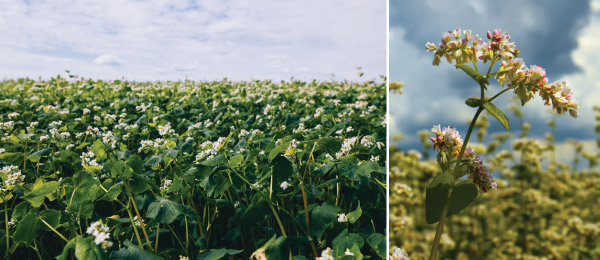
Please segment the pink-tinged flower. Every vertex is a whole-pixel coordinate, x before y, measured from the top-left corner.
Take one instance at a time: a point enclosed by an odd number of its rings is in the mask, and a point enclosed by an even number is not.
[[[473,182],[482,192],[486,192],[492,189],[497,189],[497,184],[493,181],[493,177],[489,174],[488,169],[483,163],[479,156],[476,156],[470,147],[466,147],[461,161],[461,165],[466,165],[469,171],[466,173]],[[459,156],[463,143],[463,141],[457,130],[451,126],[442,129],[439,125],[432,127],[431,131],[435,134],[435,137],[431,137],[433,144],[433,148],[439,152],[444,152],[450,155],[452,160],[457,160]]]
[[[497,183],[493,182],[493,177],[490,175],[488,167],[484,165],[479,156],[475,156],[475,157],[471,159],[468,163],[469,163],[469,169],[470,173],[469,178],[473,180],[473,182],[481,191],[486,192],[492,189],[497,189]]]

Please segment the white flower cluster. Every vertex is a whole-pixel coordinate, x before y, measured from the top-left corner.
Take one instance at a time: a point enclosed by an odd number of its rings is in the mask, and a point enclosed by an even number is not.
[[[100,136],[101,134],[100,130],[96,127],[88,126],[86,132],[87,135],[96,136]]]
[[[372,147],[374,145],[373,140],[371,136],[367,135],[368,136],[364,136],[360,141],[360,144],[367,147]]]
[[[292,185],[287,182],[288,181],[283,181],[280,185],[280,187],[284,190],[285,190],[292,186]]]
[[[238,135],[238,138],[242,138],[247,136],[251,133],[247,131],[248,130],[242,129]]]
[[[272,107],[270,104],[267,104],[263,111],[264,115],[268,115],[269,111],[273,108]]]
[[[332,256],[332,249],[329,247],[326,248],[326,249],[322,251],[321,256],[322,257],[316,257],[316,259],[314,260],[332,260],[336,259]]]
[[[99,220],[91,224],[91,226],[87,229],[86,233],[91,235],[95,237],[94,241],[96,245],[101,245],[102,249],[106,249],[113,245],[113,242],[106,240],[110,238],[109,229],[108,227]]]
[[[324,108],[320,107],[315,110],[314,118],[319,118],[324,111]]]
[[[136,110],[139,112],[144,112],[153,105],[152,104],[152,103],[145,104],[143,103],[138,106],[136,106]]]
[[[103,169],[103,166],[98,164],[96,161],[96,159],[94,159],[95,155],[92,151],[90,151],[86,153],[84,151],[80,157],[82,161],[82,166],[87,166],[98,167],[99,169]]]
[[[353,138],[345,139],[339,152],[336,153],[336,157],[339,159],[348,154],[353,147],[357,141],[357,137],[351,137]]]
[[[341,213],[339,214],[338,215],[338,222],[343,223],[348,222],[348,219],[345,213]]]
[[[17,166],[14,166],[10,165],[12,166],[7,166],[3,167],[0,171],[1,172],[5,174],[9,174],[6,180],[4,180],[4,187],[0,188],[3,192],[13,185],[18,185],[24,182],[25,178],[25,176],[21,174],[21,172],[18,168]]]
[[[160,138],[156,138],[153,142],[153,140],[142,140],[141,142],[141,146],[138,150],[138,153],[141,153],[145,148],[150,147],[160,148],[161,147],[166,147],[167,143],[164,139]]]
[[[112,132],[113,131],[109,131],[105,133],[102,136],[103,143],[110,146],[111,148],[116,149],[117,140],[116,139]]]
[[[63,123],[64,122],[60,120],[58,121],[54,121],[48,124],[50,125],[47,126],[52,127],[57,127],[62,125]]]
[[[10,121],[2,123],[0,121],[0,130],[7,130],[11,129],[14,125],[14,122],[13,121]]]
[[[174,134],[175,132],[172,128],[170,122],[166,123],[168,124],[162,126],[158,126],[159,135],[164,136],[170,134]]]
[[[292,156],[296,149],[299,142],[295,139],[292,139],[286,151],[285,156]]]
[[[198,161],[206,159],[210,159],[214,157],[217,153],[219,149],[219,148],[225,140],[227,138],[223,137],[219,137],[219,138],[216,142],[206,141],[201,144],[201,149],[203,149],[196,157],[196,161]]]
[[[12,119],[19,116],[19,113],[15,112],[11,112],[13,113],[10,113],[7,115],[9,119]]]
[[[163,191],[166,191],[171,185],[173,181],[170,179],[165,179],[163,183],[163,184],[164,185],[159,188]]]

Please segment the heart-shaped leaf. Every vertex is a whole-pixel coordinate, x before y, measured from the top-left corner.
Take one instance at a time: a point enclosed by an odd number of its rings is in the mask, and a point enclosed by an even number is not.
[[[466,207],[477,197],[478,193],[477,187],[469,180],[465,180],[455,185],[452,191],[450,198],[448,216],[456,214]]]
[[[426,191],[426,221],[428,224],[432,224],[436,223],[440,219],[443,209],[446,204],[448,200],[448,196],[453,180],[454,180],[453,176],[448,173],[442,173],[435,177],[427,188]]]

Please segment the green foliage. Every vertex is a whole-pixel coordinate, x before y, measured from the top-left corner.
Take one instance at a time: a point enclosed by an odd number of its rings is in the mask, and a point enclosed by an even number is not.
[[[12,112],[18,113],[10,130],[0,129],[0,135],[9,137],[0,143],[0,166],[15,165],[26,177],[23,186],[16,187],[0,198],[1,207],[8,205],[8,217],[17,222],[8,231],[11,254],[14,259],[44,258],[77,259],[137,259],[157,257],[176,259],[183,255],[192,259],[248,258],[261,247],[270,258],[290,257],[313,259],[333,244],[333,240],[344,230],[367,239],[372,235],[386,233],[385,148],[385,83],[372,81],[362,82],[274,81],[153,82],[109,81],[57,77],[47,81],[24,79],[0,81],[0,117],[3,121]],[[382,244],[376,240],[350,248],[366,258],[377,259],[382,256],[373,248]],[[94,235],[86,232],[94,222],[105,224],[108,244],[94,244]],[[56,231],[49,229],[34,216],[45,217]],[[349,150],[338,156],[344,142],[354,141]],[[338,214],[347,214],[348,222],[337,222]],[[5,230],[4,219],[0,217],[0,235]]]

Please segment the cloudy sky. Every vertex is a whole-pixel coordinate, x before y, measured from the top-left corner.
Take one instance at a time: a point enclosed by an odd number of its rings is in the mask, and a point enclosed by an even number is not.
[[[321,80],[338,79],[358,80],[356,67],[361,66],[367,80],[386,74],[386,1],[341,0],[331,1],[271,1],[267,0],[249,1],[214,0],[206,1],[165,0],[143,1],[48,1],[28,0],[22,1],[0,1],[0,78],[33,77],[47,77],[63,74],[65,70],[86,77],[109,79],[125,78],[131,80],[174,80],[181,79],[210,80],[228,78],[238,80],[263,79],[317,79]]]
[[[406,137],[397,143],[402,149],[418,149],[420,141],[415,135],[419,130],[428,129],[437,124],[455,126],[464,136],[468,128],[468,122],[475,113],[475,109],[467,107],[463,102],[467,97],[479,95],[479,88],[472,79],[443,60],[439,67],[432,66],[433,54],[425,51],[425,42],[440,43],[442,31],[458,28],[468,29],[484,38],[487,30],[502,29],[511,35],[511,39],[521,51],[520,57],[529,65],[539,65],[545,68],[550,82],[564,79],[573,90],[580,103],[580,118],[574,119],[567,115],[559,117],[557,123],[557,138],[562,142],[568,138],[587,141],[590,148],[596,135],[593,130],[595,123],[592,107],[600,104],[600,2],[596,0],[589,1],[581,0],[572,1],[546,0],[523,1],[519,0],[497,1],[488,0],[412,1],[390,0],[390,79],[405,83],[404,94],[390,96],[391,134],[402,133]],[[526,120],[533,125],[531,135],[542,138],[549,129],[546,124],[553,116],[537,96],[522,108]],[[514,96],[511,91],[495,102],[511,118],[511,126],[516,132],[519,128],[517,121],[508,110],[508,97]],[[503,128],[495,119],[490,117],[491,132],[503,132]],[[491,94],[501,89],[494,80]]]

